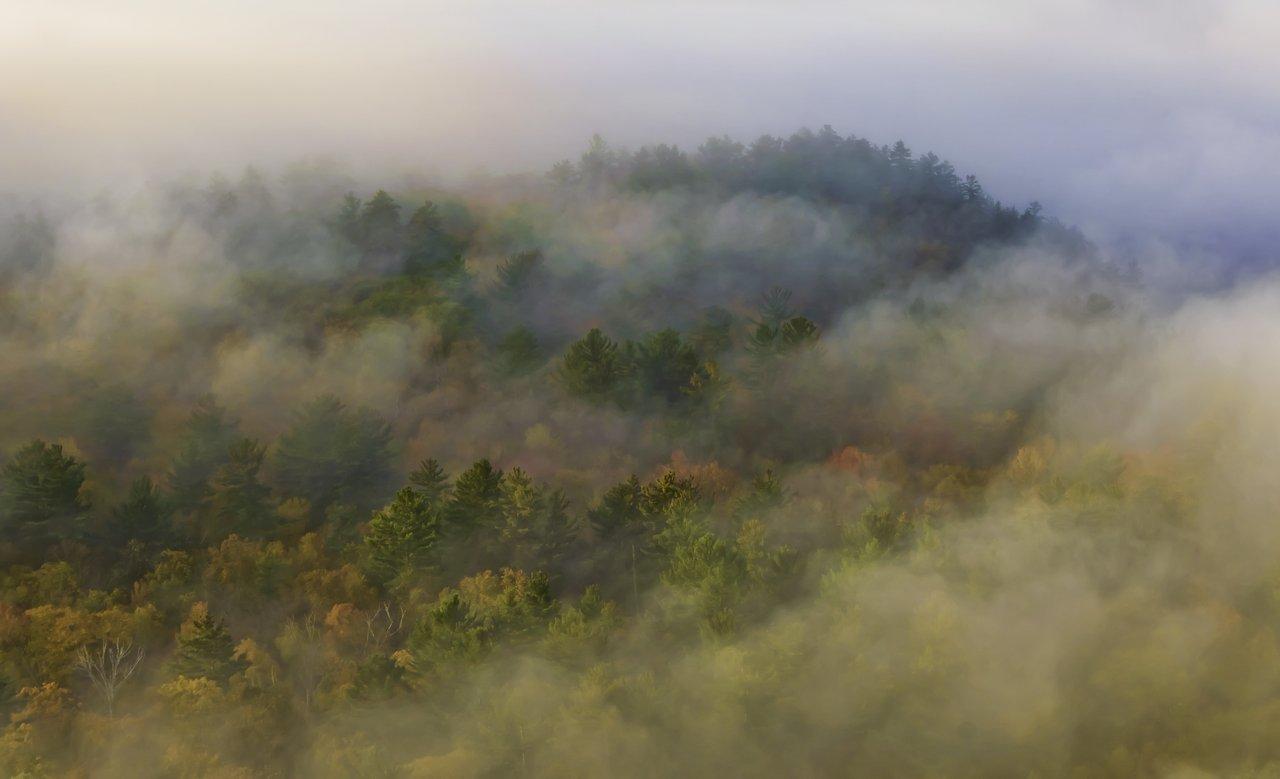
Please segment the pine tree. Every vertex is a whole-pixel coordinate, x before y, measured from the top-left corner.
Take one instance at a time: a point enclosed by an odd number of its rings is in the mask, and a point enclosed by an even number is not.
[[[451,501],[448,508],[449,523],[458,537],[467,538],[482,530],[496,530],[500,521],[499,501],[502,495],[503,472],[499,469],[495,469],[488,459],[481,459],[461,474],[455,482]]]
[[[202,536],[206,542],[219,540],[233,533],[246,536],[261,536],[267,529],[266,524],[271,514],[268,503],[270,489],[260,481],[259,476],[266,449],[250,438],[241,438],[228,449],[227,460],[218,470],[212,479],[210,493],[205,505],[205,519]]]
[[[228,418],[224,409],[210,395],[199,399],[186,421],[181,436],[181,448],[173,460],[168,477],[168,484],[174,508],[186,511],[197,506],[209,495],[209,481],[220,466],[226,462],[228,450],[237,438],[237,421]]]
[[[527,373],[539,367],[543,362],[543,354],[535,334],[528,327],[522,326],[510,331],[497,346],[503,372],[513,376]]]
[[[421,462],[418,467],[409,476],[409,481],[413,489],[420,494],[432,505],[437,505],[443,502],[449,490],[448,477],[438,461],[429,458]]]
[[[806,317],[796,314],[790,304],[791,292],[779,287],[774,287],[762,297],[759,317],[754,322],[754,328],[748,335],[746,349],[753,356],[752,379],[757,381],[762,377],[771,376],[773,369],[768,363],[769,358],[813,345],[819,338],[819,328]]]
[[[31,553],[56,539],[77,538],[83,534],[88,503],[79,493],[85,479],[85,465],[72,456],[64,453],[61,445],[35,440],[17,451],[0,471],[0,526],[5,538],[17,541]]]
[[[337,234],[354,246],[363,246],[363,231],[360,217],[362,205],[362,200],[353,193],[347,193],[344,197],[342,206],[338,214],[331,224],[331,229]]]
[[[400,220],[400,207],[386,191],[378,190],[375,194],[363,207],[360,214],[360,235],[365,252],[371,254],[389,254],[399,251],[402,240],[402,226]]]
[[[465,246],[446,232],[437,206],[428,200],[411,214],[404,232],[404,268],[407,273],[446,276],[458,270],[458,264],[454,262]]]
[[[695,505],[700,497],[696,484],[692,477],[678,475],[674,470],[668,469],[661,476],[645,485],[641,493],[640,509],[644,516],[657,520],[664,518],[673,511]]]
[[[673,329],[666,329],[653,334],[628,350],[632,353],[636,377],[643,391],[668,403],[674,403],[686,397],[691,387],[701,375],[705,374],[701,360],[693,348],[682,340],[678,332]]]
[[[592,185],[596,185],[609,181],[617,174],[620,164],[619,154],[613,150],[598,132],[590,140],[588,150],[582,154],[578,165],[578,169],[582,180]]]
[[[497,267],[498,292],[500,296],[510,300],[518,299],[537,279],[543,270],[544,260],[541,251],[533,250],[512,255]]]
[[[629,479],[612,487],[602,496],[600,504],[587,512],[588,520],[597,536],[603,540],[622,539],[642,532],[644,517],[641,507],[643,496],[643,488],[639,479],[633,474]]]
[[[430,564],[438,538],[441,522],[440,510],[427,495],[411,487],[405,487],[398,492],[392,502],[374,515],[370,522],[365,540],[375,572],[385,580],[422,568]]]
[[[212,617],[205,602],[198,602],[192,607],[188,620],[181,626],[178,637],[178,645],[172,664],[172,669],[175,674],[191,678],[203,677],[224,685],[230,677],[244,668],[245,664],[235,657],[235,644],[223,620]]]
[[[792,292],[784,287],[775,286],[761,296],[759,321],[772,327],[779,327],[781,323],[794,315],[794,311],[791,306]]]
[[[786,501],[787,495],[781,483],[774,474],[772,469],[767,469],[752,479],[750,492],[740,496],[733,502],[732,509],[734,515],[741,518],[753,516],[781,505]]]
[[[114,508],[108,525],[112,543],[121,546],[132,540],[140,542],[146,548],[157,548],[166,544],[171,536],[167,512],[162,502],[160,493],[149,476],[143,476],[133,482],[127,499]]]
[[[326,395],[307,403],[294,415],[293,424],[279,439],[274,459],[274,468],[277,485],[285,495],[307,499],[317,518],[334,503],[348,503],[366,511],[386,497],[385,489],[391,476],[390,459],[391,430],[389,425],[375,413],[364,409],[352,410],[335,397]]]
[[[597,402],[607,399],[618,389],[620,382],[626,373],[626,366],[616,343],[609,339],[597,328],[593,328],[584,338],[571,345],[563,360],[559,375],[562,383],[570,393]]]
[[[887,153],[887,156],[891,166],[900,171],[909,171],[912,167],[912,151],[899,139]]]
[[[502,561],[520,568],[549,568],[559,561],[572,542],[574,528],[567,509],[567,501],[560,491],[549,491],[545,486],[535,484],[532,478],[520,468],[514,468],[503,478],[500,488],[499,508],[501,515],[499,535]]]
[[[984,197],[984,191],[978,179],[974,175],[970,174],[965,177],[960,189],[963,196],[966,201],[975,202],[981,202]]]

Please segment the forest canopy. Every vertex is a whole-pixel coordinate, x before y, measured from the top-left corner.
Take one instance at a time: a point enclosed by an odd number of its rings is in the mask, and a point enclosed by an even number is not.
[[[1280,772],[1280,541],[1271,453],[1280,422],[1275,283],[1176,297],[1035,204],[1009,206],[938,156],[823,129],[743,143],[716,136],[692,151],[661,144],[624,151],[595,136],[581,155],[536,176],[485,177],[444,188],[412,179],[369,185],[324,162],[183,180],[56,206],[0,203],[0,767],[5,776],[285,776],[1274,775]]]

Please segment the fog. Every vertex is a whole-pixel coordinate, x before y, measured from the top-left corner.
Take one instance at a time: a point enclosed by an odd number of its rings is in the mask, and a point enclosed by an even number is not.
[[[1280,154],[1280,10],[1268,2],[526,2],[0,2],[0,774],[18,776],[400,777],[435,776],[1280,776],[1280,488],[1273,456],[1280,429],[1280,272],[1272,266]]]
[[[662,141],[694,147],[706,137],[726,133],[742,138],[825,124],[886,144],[902,138],[973,170],[1000,196],[1022,203],[1037,198],[1054,213],[1100,234],[1162,238],[1255,254],[1276,233],[1271,217],[1280,166],[1280,9],[1266,0],[1163,2],[1143,0],[907,2],[388,2],[95,2],[12,0],[0,5],[0,189],[21,193],[91,189],[178,171],[278,163],[308,155],[333,155],[364,171],[413,169],[444,176],[540,169],[574,153],[593,131],[624,147]]]

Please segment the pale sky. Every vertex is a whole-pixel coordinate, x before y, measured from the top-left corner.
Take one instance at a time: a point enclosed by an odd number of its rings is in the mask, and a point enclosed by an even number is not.
[[[726,133],[742,139],[830,124],[838,131],[934,151],[982,178],[996,195],[1017,203],[1039,198],[1052,213],[1099,230],[1138,230],[1169,236],[1213,231],[1257,241],[1280,233],[1280,3],[1275,0],[940,0],[681,2],[480,2],[169,0],[0,0],[0,191],[67,190],[194,170],[278,164],[310,154],[334,155],[363,170],[406,168],[455,174],[484,169],[497,173],[543,168],[560,157],[576,157],[593,131],[624,147],[671,140],[691,149],[708,135]]]

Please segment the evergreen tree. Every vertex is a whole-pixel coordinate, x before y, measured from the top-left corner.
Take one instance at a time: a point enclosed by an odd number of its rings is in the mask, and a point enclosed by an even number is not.
[[[739,497],[734,503],[733,509],[735,514],[743,516],[771,509],[781,505],[785,502],[787,495],[781,483],[771,469],[767,469],[752,479],[750,492]]]
[[[374,515],[370,521],[365,541],[374,570],[385,581],[430,565],[438,538],[442,518],[439,505],[434,503],[424,494],[411,487],[405,487],[398,492],[392,502]]]
[[[488,459],[481,459],[457,477],[447,512],[449,523],[455,535],[464,539],[473,537],[478,531],[495,531],[500,523],[500,509],[499,502],[502,496],[503,472],[494,468]]]
[[[588,521],[598,537],[603,540],[624,539],[642,534],[648,529],[644,526],[645,515],[641,507],[643,496],[643,487],[639,479],[633,474],[629,479],[614,486],[605,492],[598,505],[588,510],[587,515]]]
[[[452,666],[473,662],[483,657],[499,641],[513,644],[542,634],[557,608],[557,603],[551,592],[549,576],[542,572],[529,573],[508,567],[495,574],[489,570],[463,580],[456,589],[446,588],[411,632],[408,643],[415,669],[421,674],[446,674]]]
[[[168,514],[159,491],[149,476],[143,476],[134,481],[127,498],[113,509],[108,525],[110,542],[119,547],[130,541],[140,542],[144,548],[157,549],[168,543],[172,535],[168,522]]]
[[[529,287],[536,283],[544,268],[544,259],[541,251],[534,250],[514,254],[497,267],[498,289],[499,296],[512,300],[518,299]]]
[[[370,410],[349,410],[336,396],[322,396],[305,405],[295,414],[292,426],[279,438],[273,464],[276,482],[285,495],[307,499],[316,518],[321,516],[334,503],[350,504],[365,511],[384,498],[391,474],[390,461],[391,428],[387,423]]]
[[[543,354],[535,334],[527,327],[522,326],[511,330],[498,345],[498,352],[503,372],[512,376],[528,373],[543,364]]]
[[[759,321],[776,328],[795,314],[791,306],[792,291],[779,286],[774,286],[761,296]]]
[[[61,445],[49,444],[37,439],[18,450],[0,471],[0,528],[5,538],[16,542],[28,552],[37,551],[54,540],[83,537],[84,522],[89,506],[80,493],[85,477],[85,466],[74,457],[64,453]]]
[[[984,192],[982,186],[979,181],[974,175],[970,174],[965,177],[961,187],[961,191],[966,201],[975,202],[981,202],[984,197]]]
[[[265,455],[265,448],[249,438],[241,438],[228,449],[227,460],[217,471],[212,479],[210,492],[205,504],[205,518],[201,535],[205,542],[217,541],[233,533],[251,537],[262,536],[269,530],[267,526],[271,513],[268,502],[270,489],[260,481],[259,474]]]
[[[562,661],[581,662],[593,660],[606,646],[611,635],[620,623],[616,604],[603,598],[599,585],[592,584],[587,587],[576,604],[566,606],[548,626],[547,648],[552,656]]]
[[[237,421],[228,418],[224,409],[218,405],[211,395],[199,399],[186,421],[180,439],[180,448],[171,465],[168,480],[171,501],[176,509],[187,510],[200,505],[209,495],[209,481],[220,466],[226,462],[228,451],[237,438]]]
[[[766,359],[813,345],[819,339],[818,327],[808,318],[795,314],[790,304],[791,292],[776,286],[763,296],[759,316],[754,322],[754,328],[748,336],[746,347],[755,360],[752,373],[756,380],[771,374],[772,370]]]
[[[733,344],[734,315],[720,306],[711,306],[704,310],[700,321],[693,331],[690,338],[691,345],[701,353],[712,356],[718,355],[729,350]]]
[[[408,689],[405,679],[405,670],[392,659],[382,654],[373,654],[361,662],[356,670],[351,694],[356,700],[369,701],[388,700],[395,695]],[[394,775],[391,771],[383,775]]]
[[[689,161],[688,156],[677,147],[666,144],[642,147],[631,160],[628,184],[632,187],[644,190],[666,189],[691,185],[697,178],[697,172]]]
[[[178,646],[171,664],[174,674],[190,678],[203,677],[224,685],[234,674],[244,669],[245,664],[235,657],[235,644],[223,620],[212,617],[205,603],[199,602],[192,607],[188,620],[181,626],[178,636]]]
[[[700,373],[705,374],[701,361],[695,350],[681,338],[678,332],[673,329],[666,329],[653,334],[638,344],[630,348],[636,378],[642,391],[668,403],[673,403],[686,397]]]
[[[447,589],[438,596],[436,603],[414,627],[409,637],[408,646],[413,658],[414,669],[420,674],[437,674],[453,663],[478,660],[488,649],[491,639],[491,628],[477,616],[456,590]]]
[[[531,477],[520,468],[514,468],[504,476],[500,488],[499,510],[501,515],[499,537],[501,544],[501,561],[525,569],[539,568],[550,569],[558,563],[573,541],[574,527],[568,512],[568,503],[560,491],[550,491],[544,486],[535,484]]]
[[[454,262],[465,247],[446,232],[437,206],[429,200],[411,214],[404,232],[404,268],[407,273],[441,276],[450,275],[458,269],[458,264]]]
[[[344,197],[342,206],[331,224],[333,231],[354,246],[363,247],[363,228],[361,222],[362,200],[353,193],[347,193]]]
[[[642,490],[639,503],[640,511],[646,517],[660,522],[673,512],[695,506],[700,498],[696,484],[692,477],[678,475],[674,470],[668,469],[662,475],[645,485]]]
[[[430,458],[422,461],[419,465],[409,476],[409,481],[415,491],[423,496],[430,505],[442,505],[449,490],[448,477],[438,461]]]
[[[400,251],[402,239],[402,227],[400,219],[400,207],[386,191],[379,189],[370,200],[364,204],[360,214],[359,228],[362,248],[369,254],[392,254]]]
[[[900,171],[909,171],[912,167],[912,151],[899,139],[887,153],[888,160],[894,169]]]
[[[593,328],[585,337],[571,345],[563,359],[559,374],[560,380],[570,393],[589,400],[600,402],[613,396],[627,372],[626,366],[617,344],[608,338],[597,328]]]
[[[598,132],[590,140],[588,149],[581,157],[578,166],[581,180],[592,185],[598,185],[609,182],[617,175],[621,162],[619,154],[613,150]]]

